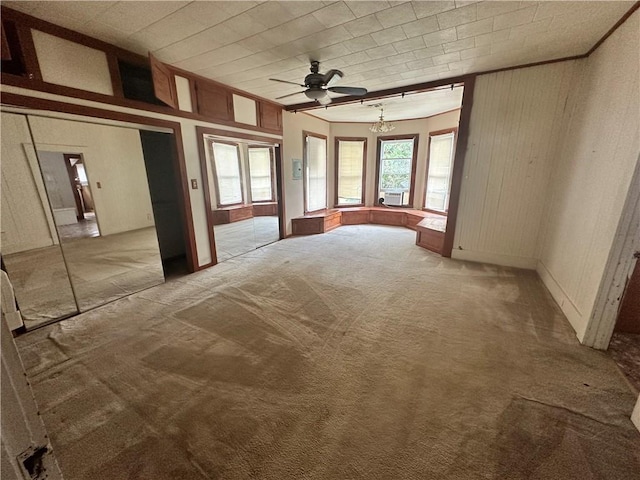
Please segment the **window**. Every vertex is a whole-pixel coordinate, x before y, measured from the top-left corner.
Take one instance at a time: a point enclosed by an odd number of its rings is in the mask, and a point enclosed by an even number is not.
[[[304,132],[304,179],[305,201],[305,212],[310,212],[325,209],[327,205],[327,178],[326,137]]]
[[[274,202],[273,178],[272,171],[273,173],[272,149],[269,147],[248,147],[249,172],[251,195],[252,202]]]
[[[364,180],[366,153],[366,139],[362,138],[336,138],[336,206],[355,205],[364,205]]]
[[[238,145],[217,142],[212,142],[212,157],[213,169],[216,186],[216,190],[219,207],[243,203],[242,181],[240,163],[239,150]]]
[[[454,129],[453,131],[439,132],[430,134],[429,141],[429,145],[428,168],[426,186],[425,201],[424,205],[426,209],[444,213],[448,210],[453,162],[454,157],[455,137],[456,133]]]
[[[413,179],[415,175],[415,169],[418,139],[418,135],[395,137],[378,137],[378,143],[377,196],[376,201],[382,198],[386,205],[397,206],[410,206],[413,202]]]

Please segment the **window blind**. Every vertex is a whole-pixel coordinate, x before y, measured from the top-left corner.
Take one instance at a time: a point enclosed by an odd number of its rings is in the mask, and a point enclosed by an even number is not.
[[[248,149],[249,165],[249,172],[251,192],[251,197],[252,201],[273,201],[273,189],[271,162],[271,149],[267,147],[251,147]]]
[[[241,176],[238,150],[237,146],[233,145],[218,143],[214,143],[213,146],[215,168],[218,190],[219,205],[229,205],[243,202],[241,182]]]
[[[327,165],[326,162],[326,139],[310,136],[306,136],[305,181],[306,179],[306,201],[307,211],[312,211],[324,209],[327,205],[326,200],[327,193],[326,174]]]
[[[425,203],[425,207],[437,211],[446,212],[448,208],[450,193],[451,176],[453,163],[453,157],[455,134],[453,132],[445,134],[431,136],[430,142],[429,163]]]
[[[364,203],[362,188],[364,161],[364,152],[365,140],[350,141],[344,140],[338,140],[338,204],[357,204]]]

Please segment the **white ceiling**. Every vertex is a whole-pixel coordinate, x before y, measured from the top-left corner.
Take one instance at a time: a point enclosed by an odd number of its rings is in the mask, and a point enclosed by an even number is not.
[[[322,108],[308,112],[315,116],[331,122],[360,122],[373,123],[379,119],[381,105],[384,110],[384,120],[393,121],[408,119],[424,118],[460,108],[462,100],[463,87],[459,86],[453,88],[447,87],[416,93],[408,93],[403,96],[399,95],[382,99],[364,101],[359,103],[336,105],[326,109]]]
[[[356,1],[352,2],[310,1],[261,2],[249,1],[119,1],[52,1],[3,1],[4,5],[145,55],[150,51],[163,61],[268,99],[295,92],[297,87],[269,81],[271,77],[300,82],[308,72],[308,59],[321,60],[321,72],[338,68],[346,74],[341,85],[365,87],[371,91],[397,87],[475,72],[582,54],[586,53],[632,6],[634,2],[598,1],[567,2],[563,1],[479,1],[451,1]],[[308,99],[301,95],[279,100],[284,104],[302,103]]]

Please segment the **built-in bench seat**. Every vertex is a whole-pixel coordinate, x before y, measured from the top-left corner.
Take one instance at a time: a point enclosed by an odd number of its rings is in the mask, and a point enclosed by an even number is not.
[[[404,226],[417,232],[416,244],[424,248],[440,253],[444,242],[444,234],[446,227],[446,216],[417,210],[381,207],[349,207],[351,208],[331,209],[323,210],[292,219],[292,235],[307,235],[324,233],[342,225],[375,224],[398,226]]]
[[[266,202],[264,203],[260,203],[236,205],[220,208],[213,211],[213,224],[216,225],[226,224],[236,222],[258,216],[277,216],[277,202]]]

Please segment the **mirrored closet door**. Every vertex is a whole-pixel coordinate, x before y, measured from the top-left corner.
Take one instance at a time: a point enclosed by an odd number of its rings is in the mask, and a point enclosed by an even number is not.
[[[2,216],[2,247],[3,263],[16,292],[16,297],[27,329],[87,310],[163,282],[164,276],[139,129],[30,115],[3,113]],[[10,141],[6,142],[5,127],[10,133]]]
[[[270,145],[250,144],[246,142],[227,139],[206,138],[207,148],[207,170],[213,217],[213,224],[217,261],[221,262],[276,241],[280,238],[277,194],[275,178],[275,168],[274,147]]]

